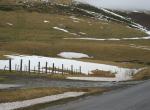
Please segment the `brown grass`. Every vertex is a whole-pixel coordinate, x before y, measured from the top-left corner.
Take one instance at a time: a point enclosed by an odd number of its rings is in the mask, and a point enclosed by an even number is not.
[[[0,91],[0,103],[9,102],[18,101],[31,99],[36,98],[47,96],[52,95],[58,94],[69,91],[83,92],[87,92],[87,94],[91,94],[99,92],[100,94],[100,92],[104,92],[108,90],[109,89],[101,88],[34,88],[32,89],[26,89],[14,90],[4,91]]]
[[[91,72],[94,73],[89,75],[89,76],[96,77],[115,77],[115,74],[110,72],[111,71],[103,71],[99,70],[95,70]]]
[[[52,14],[33,12],[28,12],[24,10],[19,10],[17,11],[0,11],[0,58],[4,58],[3,55],[5,54],[4,51],[12,53],[13,52],[15,53],[37,55],[57,57],[57,54],[63,51],[68,51],[79,52],[87,54],[94,57],[92,61],[96,60],[109,62],[122,61],[131,61],[135,60],[139,62],[146,63],[150,62],[149,55],[150,57],[150,51],[142,50],[129,47],[130,43],[149,45],[149,41],[144,40],[139,42],[140,41],[93,41],[71,40],[63,40],[63,38],[69,37],[79,37],[53,29],[52,27],[56,26],[60,27],[61,26],[70,31],[77,33],[82,32],[87,33],[88,37],[105,38],[110,38],[115,37],[115,38],[144,36],[145,34],[142,32],[134,29],[128,28],[123,24],[119,24],[114,22],[107,22],[90,18],[79,16],[76,18],[80,18],[79,23],[74,23],[72,19],[71,19],[69,15],[57,14]],[[49,23],[43,23],[44,19],[50,21]],[[6,25],[8,22],[13,24],[13,26]],[[66,0],[61,0],[64,1]],[[82,36],[85,37],[87,36]]]
[[[133,79],[136,80],[142,80],[149,79],[150,77],[150,67],[148,67],[144,69],[139,72],[133,76]]]
[[[1,40],[8,40],[6,41],[13,40],[31,40],[46,41],[52,39],[50,38],[54,38],[75,37],[72,35],[56,30],[55,30],[51,27],[57,26],[64,25],[64,27],[71,32],[77,33],[82,32],[88,33],[87,34],[87,36],[99,38],[110,38],[135,37],[142,36],[146,35],[144,33],[134,29],[128,28],[123,24],[119,24],[114,22],[110,22],[106,24],[105,23],[104,21],[96,20],[89,18],[81,17],[77,17],[80,19],[78,23],[74,23],[70,16],[66,15],[51,14],[32,12],[27,12],[22,10],[20,11],[11,11],[7,12],[3,11],[0,11],[0,29],[1,37],[0,35]],[[49,23],[44,23],[43,21],[48,19]],[[5,23],[9,23],[8,22],[13,24],[13,26],[10,26]]]
[[[57,74],[44,74],[34,73],[30,73],[30,74],[26,72],[21,72],[23,73],[12,71],[13,72],[5,71],[0,71],[0,75],[2,78],[4,74],[4,77],[6,75],[10,76],[8,75],[13,76],[27,77],[31,77],[36,78],[36,77],[43,78],[56,79],[64,79],[67,77],[65,75]],[[12,79],[8,79],[8,81],[10,80]]]
[[[5,51],[5,50],[10,51],[11,51],[23,54],[31,54],[47,56],[56,57],[58,53],[65,51],[70,51],[84,53],[90,55],[88,56],[93,56],[92,60],[110,61],[114,62],[115,61],[123,61],[121,62],[129,61],[131,64],[135,59],[135,61],[140,62],[146,63],[150,62],[149,55],[150,57],[150,51],[133,48],[132,48],[125,44],[118,44],[115,42],[103,42],[85,41],[63,40],[52,40],[48,42],[31,42],[27,41],[13,42],[3,43],[0,48],[0,50]]]
[[[8,91],[0,91],[0,103],[3,102],[9,102],[21,100],[24,100],[36,98],[50,95],[59,94],[63,92],[67,91],[67,89],[59,88],[37,88],[33,89],[25,89],[10,91],[6,92]]]

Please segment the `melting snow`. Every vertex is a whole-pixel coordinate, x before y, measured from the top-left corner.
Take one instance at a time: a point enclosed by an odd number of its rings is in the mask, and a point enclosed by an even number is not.
[[[110,11],[103,8],[101,8],[104,12],[114,15],[123,19],[128,19],[124,17],[115,13]]]
[[[83,32],[79,32],[79,34],[85,35],[87,34]]]
[[[91,58],[87,55],[82,53],[70,52],[62,52],[57,55],[60,56],[64,58],[71,58],[69,59],[74,58]]]
[[[46,20],[42,21],[45,23],[49,23],[50,22]]]
[[[150,31],[146,31],[147,34],[150,35]]]
[[[48,67],[52,67],[53,63],[55,63],[55,66],[61,68],[63,63],[64,65],[64,69],[68,69],[67,68],[71,70],[71,65],[73,66],[75,70],[78,69],[78,71],[80,67],[82,68],[81,71],[82,73],[87,74],[91,74],[91,71],[96,70],[109,71],[113,73],[116,73],[116,77],[117,79],[115,80],[125,80],[129,78],[123,76],[131,76],[129,75],[134,74],[138,72],[140,70],[134,69],[123,68],[116,66],[104,64],[101,64],[88,62],[78,61],[69,59],[55,58],[48,57],[36,56],[32,55],[34,56],[27,56],[23,55],[19,56],[13,55],[7,55],[7,57],[12,59],[12,70],[15,70],[15,66],[20,64],[20,61],[22,58],[23,62],[23,70],[25,70],[25,66],[29,65],[28,64],[29,59],[31,62],[31,70],[38,69],[38,65],[37,67],[39,60],[41,63],[41,67],[45,67],[46,62],[48,62]],[[7,60],[0,60],[0,69],[5,69],[3,68],[8,67],[9,63],[9,61]]]
[[[69,31],[58,27],[53,27],[54,29],[59,30],[64,32],[69,33]]]
[[[8,22],[9,23],[5,23],[8,24],[6,25],[13,26],[13,24]]]
[[[100,41],[113,41],[126,40],[139,40],[146,39],[150,39],[150,36],[146,37],[140,37],[126,38],[119,38],[121,39],[117,38],[112,38],[104,39],[100,38],[102,39],[96,38],[84,38],[86,37],[82,38],[65,38],[63,39],[68,39],[81,40],[87,40]]]
[[[121,77],[108,78],[104,77],[69,77],[66,79],[76,80],[89,81],[112,81],[110,82],[117,81],[122,81],[131,80],[131,77],[127,75],[121,75]]]
[[[132,44],[131,43],[130,47],[135,48],[146,50],[150,50],[150,47],[144,46],[139,46]]]
[[[102,41],[108,40],[112,41],[116,40],[120,40],[121,39],[114,38],[104,39],[92,38],[63,38],[65,39],[69,39],[82,40],[89,40]]]
[[[22,85],[18,85],[6,84],[0,84],[0,89],[4,89],[13,88],[20,87]]]
[[[0,110],[10,110],[17,109],[30,106],[34,105],[39,104],[50,102],[56,101],[62,99],[66,98],[77,97],[85,94],[85,92],[66,92],[64,93],[55,95],[47,96],[39,98],[32,99],[28,100],[20,101],[13,102],[3,103],[0,104]]]
[[[59,30],[64,32],[67,33],[68,33],[75,36],[81,36],[76,33],[69,32],[68,30],[61,28],[57,27],[53,27],[53,29]]]

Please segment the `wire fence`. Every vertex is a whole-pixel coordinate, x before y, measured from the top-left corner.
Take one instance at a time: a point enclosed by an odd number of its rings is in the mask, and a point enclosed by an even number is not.
[[[9,59],[9,64],[4,66],[4,71],[8,71],[10,72],[14,71],[19,72],[38,73],[54,74],[82,74],[82,70],[81,66],[78,68],[74,68],[74,66],[73,65],[69,65],[71,66],[66,68],[63,63],[61,66],[60,68],[60,66],[56,66],[54,62],[50,67],[46,61],[43,67],[43,62],[41,66],[41,62],[38,62],[38,64],[34,64],[33,66],[30,60],[28,60],[28,64],[23,64],[23,60],[21,59],[19,63],[20,64],[14,64],[12,63],[12,59]]]

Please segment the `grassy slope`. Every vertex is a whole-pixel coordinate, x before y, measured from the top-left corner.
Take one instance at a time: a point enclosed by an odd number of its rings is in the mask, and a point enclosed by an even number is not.
[[[53,29],[54,26],[56,26],[67,29],[71,32],[76,33],[82,32],[87,33],[87,36],[81,36],[84,37],[109,38],[116,38],[144,36],[146,35],[144,33],[137,30],[126,27],[126,25],[113,22],[107,22],[90,18],[88,17],[80,16],[76,17],[80,19],[78,23],[73,22],[73,19],[70,18],[71,15],[65,14],[50,14],[46,13],[30,12],[23,10],[17,10],[13,11],[0,11],[0,56],[2,59],[2,55],[16,52],[24,54],[32,54],[48,56],[56,57],[59,52],[64,51],[70,51],[81,52],[89,55],[94,57],[93,60],[114,61],[131,61],[136,60],[143,63],[150,63],[149,57],[150,55],[150,51],[132,48],[128,45],[133,43],[136,44],[149,45],[149,41],[112,41],[92,41],[70,40],[63,40],[63,38],[70,37],[80,37],[74,35]],[[44,23],[43,20],[48,20],[50,23]],[[12,23],[14,26],[10,26],[6,23]]]
[[[52,36],[53,38],[71,37],[75,37],[74,36],[53,29],[54,26],[58,26],[61,24],[68,30],[71,32],[77,33],[82,32],[87,33],[87,36],[99,38],[116,38],[129,37],[142,36],[145,34],[141,32],[134,29],[131,29],[122,24],[119,24],[112,22],[107,23],[103,21],[95,20],[94,20],[90,18],[80,18],[79,23],[74,23],[70,16],[65,15],[49,14],[44,14],[35,12],[17,11],[6,12],[4,11],[0,11],[0,16],[1,14],[0,21],[0,32],[1,34],[0,39],[3,40],[29,40],[45,40],[43,41],[50,40]],[[44,20],[47,20],[51,22],[49,23],[43,23]],[[13,26],[10,26],[5,23],[9,23],[8,22],[13,24]]]

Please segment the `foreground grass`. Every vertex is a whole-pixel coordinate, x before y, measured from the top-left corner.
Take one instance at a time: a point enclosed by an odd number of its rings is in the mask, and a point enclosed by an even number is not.
[[[52,95],[58,94],[66,92],[87,92],[87,94],[92,94],[98,92],[103,92],[107,91],[107,89],[101,88],[35,88],[31,89],[24,89],[14,90],[4,91],[0,91],[0,103],[9,102],[18,101],[31,99],[36,98],[47,96]]]
[[[67,89],[59,88],[36,88],[34,89],[28,89],[14,90],[4,91],[0,91],[0,103],[5,102],[11,102],[15,101],[24,100],[36,98],[50,95],[59,94],[64,92],[68,90]]]

